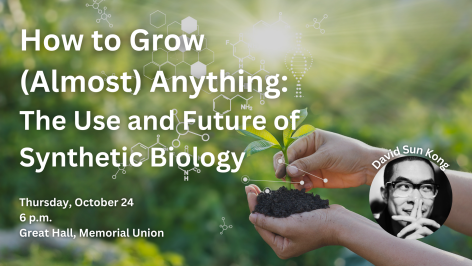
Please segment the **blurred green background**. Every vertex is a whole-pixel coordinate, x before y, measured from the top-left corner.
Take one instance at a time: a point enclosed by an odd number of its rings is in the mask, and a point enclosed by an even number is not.
[[[97,24],[98,11],[85,5],[93,1],[48,1],[0,0],[0,229],[11,229],[19,224],[20,213],[47,214],[54,220],[52,226],[103,230],[121,228],[153,228],[165,231],[165,238],[127,241],[107,240],[129,255],[116,265],[337,265],[367,265],[366,261],[339,247],[326,247],[286,261],[281,261],[259,236],[248,219],[248,208],[241,177],[246,174],[253,179],[273,180],[272,152],[262,152],[246,160],[237,174],[220,174],[213,168],[202,168],[201,173],[189,172],[189,182],[183,182],[183,172],[176,168],[153,168],[146,162],[142,168],[126,168],[126,174],[118,173],[117,179],[111,179],[118,169],[112,167],[54,168],[49,164],[44,172],[36,174],[34,168],[20,167],[22,147],[31,147],[37,152],[78,150],[81,145],[94,154],[132,146],[139,142],[150,147],[159,133],[161,143],[168,146],[179,136],[175,131],[129,131],[126,126],[127,116],[164,115],[176,107],[182,120],[184,110],[194,110],[201,115],[213,115],[213,99],[220,94],[203,93],[192,101],[186,93],[149,92],[152,81],[144,77],[141,92],[136,97],[123,92],[111,93],[49,93],[37,92],[28,97],[21,92],[20,81],[24,69],[43,70],[48,78],[52,69],[58,69],[58,75],[82,75],[88,78],[94,75],[130,73],[134,68],[142,73],[144,66],[152,61],[152,51],[135,52],[129,46],[129,35],[137,28],[146,29],[151,34],[182,33],[177,23],[188,16],[197,19],[200,33],[205,34],[208,49],[214,51],[214,61],[206,67],[208,72],[224,69],[232,73],[238,70],[239,62],[233,55],[233,47],[225,42],[236,43],[240,32],[249,38],[254,25],[261,20],[271,24],[282,18],[290,27],[283,39],[293,49],[294,33],[302,33],[302,47],[313,56],[313,64],[302,80],[303,98],[295,98],[295,80],[283,62],[289,51],[272,50],[281,44],[267,42],[268,47],[251,52],[255,60],[244,60],[244,69],[252,73],[258,70],[262,59],[267,72],[290,76],[285,85],[290,89],[277,100],[267,100],[261,106],[258,93],[243,93],[253,110],[239,110],[244,100],[234,100],[230,115],[265,115],[269,125],[277,115],[288,115],[292,109],[309,108],[307,122],[317,127],[359,139],[371,145],[390,148],[405,144],[432,148],[456,170],[472,171],[472,122],[472,57],[472,1],[377,1],[373,0],[343,1],[146,1],[105,0],[100,7],[106,6],[112,28],[105,20]],[[74,208],[65,210],[52,208],[27,208],[19,206],[19,197],[42,199],[134,198],[133,208]],[[94,260],[91,256],[74,257],[33,245],[29,251],[4,257],[0,265],[92,265]],[[21,29],[26,29],[31,36],[34,29],[41,29],[41,37],[51,34],[85,34],[81,52],[59,50],[51,53],[43,48],[37,53],[30,44],[27,51],[21,51]],[[191,134],[180,136],[181,146],[175,151],[183,151],[185,145],[198,147],[200,152],[241,151],[253,140],[231,131],[215,131],[207,132],[211,139],[206,142]],[[368,186],[339,190],[314,189],[323,197],[373,220],[368,201]],[[74,111],[91,111],[93,115],[119,115],[122,121],[120,131],[79,131],[73,126]],[[424,241],[439,248],[472,258],[472,239],[444,227]],[[64,115],[69,123],[63,131],[25,130],[20,110],[40,110],[44,115]],[[90,36],[94,31],[121,36],[121,48],[115,52],[93,50]],[[157,29],[150,24],[150,14],[157,10],[166,14],[166,26]],[[211,62],[211,54],[186,52],[189,58],[197,58],[203,62]],[[305,25],[329,15],[320,25],[324,32]],[[221,217],[234,227],[220,235]],[[282,183],[258,182],[259,187],[278,188]],[[189,74],[189,69],[182,65],[179,73]],[[203,134],[194,124],[192,131]],[[229,98],[237,94],[223,93]]]

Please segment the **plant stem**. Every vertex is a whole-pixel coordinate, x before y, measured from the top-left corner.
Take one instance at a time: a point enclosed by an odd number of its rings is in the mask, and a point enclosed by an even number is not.
[[[286,177],[285,177],[287,184],[288,189],[291,190],[291,178],[288,173],[288,171],[286,171]],[[284,162],[287,162],[288,164],[288,158],[285,146],[282,150],[284,157]]]

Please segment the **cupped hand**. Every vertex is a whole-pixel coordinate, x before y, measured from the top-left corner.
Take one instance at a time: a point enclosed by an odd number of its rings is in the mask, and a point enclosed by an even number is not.
[[[338,243],[335,221],[344,216],[340,213],[345,210],[342,206],[336,205],[332,205],[327,209],[320,209],[309,212],[294,214],[286,218],[276,218],[270,217],[257,213],[252,213],[257,203],[257,195],[262,191],[255,185],[250,185],[245,187],[249,206],[251,212],[249,219],[255,226],[255,228],[267,244],[272,248],[279,258],[284,259],[298,256],[312,250],[329,245],[337,245]]]
[[[282,152],[275,154],[273,161],[277,178],[284,178],[287,171],[293,182],[297,182],[304,181],[304,185],[294,184],[297,189],[305,188],[307,191],[313,188],[319,187],[332,188],[342,188],[355,187],[365,184],[370,184],[377,170],[371,165],[373,161],[381,156],[384,150],[370,146],[360,141],[334,133],[318,129],[311,134],[295,141],[287,150],[288,166],[285,162]],[[322,182],[326,178],[328,182]]]
[[[425,218],[422,217],[422,213],[421,208],[423,203],[423,199],[416,199],[411,214],[408,216],[398,216],[396,215],[392,216],[392,219],[398,221],[403,221],[411,223],[403,228],[397,235],[397,237],[408,239],[419,239],[429,235],[434,232],[427,227],[426,226],[428,225],[436,228],[440,228],[440,224],[435,221],[431,219]]]

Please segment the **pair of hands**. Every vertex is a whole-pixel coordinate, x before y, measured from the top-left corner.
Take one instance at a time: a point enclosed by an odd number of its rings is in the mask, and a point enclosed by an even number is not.
[[[279,163],[279,159],[283,159],[282,152],[276,153],[273,159],[276,178],[284,178],[287,169],[293,182],[304,181],[304,185],[295,184],[295,188],[309,190],[316,187],[337,188],[357,187],[363,184],[370,184],[375,174],[375,170],[370,164],[376,157],[380,157],[384,151],[372,147],[360,141],[334,133],[317,129],[311,134],[294,142],[287,150],[287,156],[290,164],[287,168],[284,163]],[[261,236],[271,247],[280,258],[285,259],[297,256],[320,247],[330,245],[337,245],[339,241],[336,222],[343,218],[344,207],[337,205],[330,205],[330,209],[323,209],[292,215],[286,218],[275,218],[256,213],[252,213],[257,203],[257,195],[262,191],[255,185],[250,185],[245,188],[251,213],[249,218]],[[330,180],[326,183],[315,176]],[[306,175],[307,172],[314,175]]]
[[[344,210],[344,207],[337,205],[330,205],[330,209],[321,209],[314,211],[298,214],[294,214],[286,218],[276,218],[270,217],[257,213],[252,213],[257,203],[257,195],[262,191],[255,185],[245,186],[250,212],[249,220],[254,224],[255,228],[264,240],[275,252],[279,258],[286,259],[298,256],[315,249],[329,245],[336,245],[338,240],[335,223],[339,214]]]
[[[396,215],[392,216],[392,219],[398,221],[403,221],[411,223],[403,228],[397,235],[397,237],[408,239],[419,239],[429,235],[434,232],[427,227],[427,225],[439,229],[440,225],[433,220],[427,218],[423,218],[421,208],[422,208],[423,200],[421,199],[416,199],[411,214],[408,216],[402,216]]]

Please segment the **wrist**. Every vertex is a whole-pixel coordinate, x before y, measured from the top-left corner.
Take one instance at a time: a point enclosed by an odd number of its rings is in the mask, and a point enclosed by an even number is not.
[[[348,226],[348,222],[350,219],[350,211],[340,205],[332,204],[334,205],[330,205],[329,214],[330,212],[330,218],[328,221],[328,241],[327,245],[336,245],[343,246],[343,239],[345,236],[346,229]]]
[[[333,232],[336,238],[336,245],[342,246],[347,248],[351,247],[353,242],[356,243],[356,236],[358,232],[365,231],[371,231],[372,229],[371,227],[374,223],[362,216],[343,207],[343,209],[338,213],[337,218],[333,225],[335,228]]]

